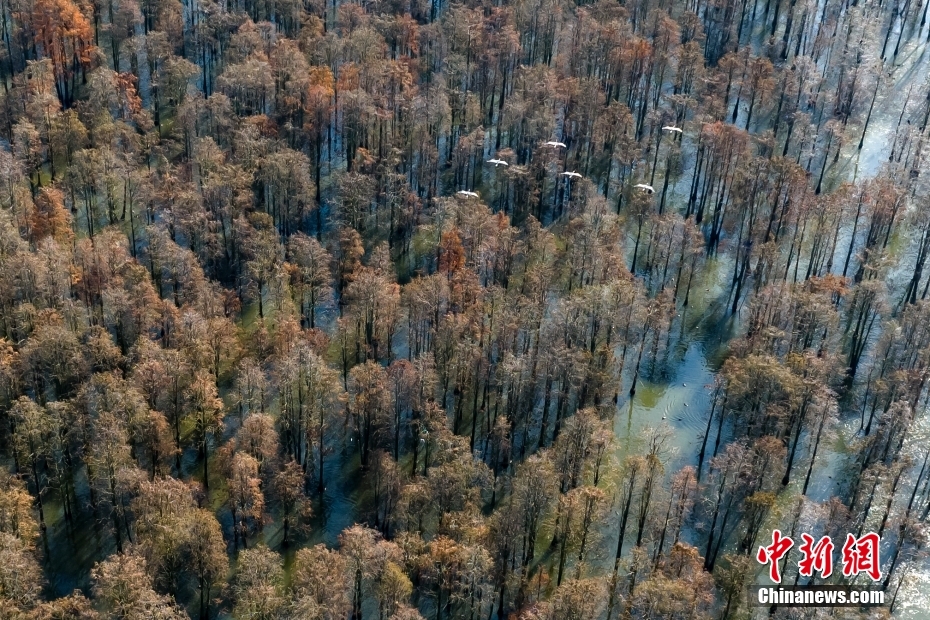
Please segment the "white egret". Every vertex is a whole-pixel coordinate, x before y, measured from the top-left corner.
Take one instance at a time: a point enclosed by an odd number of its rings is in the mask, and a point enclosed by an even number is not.
[[[684,132],[681,128],[673,126],[663,126],[662,129],[663,131],[667,131],[680,134]]]
[[[566,148],[566,144],[561,142],[555,141],[547,141],[544,146],[557,147]]]
[[[478,198],[479,196],[476,192],[464,190],[459,190],[456,194],[462,195],[468,197]]]
[[[568,171],[560,173],[562,176],[566,176],[572,178],[581,178],[582,176],[581,174],[574,171]]]
[[[640,189],[646,193],[650,194],[654,194],[654,189],[651,185],[645,184],[636,184],[633,188]]]
[[[494,164],[495,166],[496,167],[501,165],[505,166],[509,166],[508,162],[505,161],[500,159],[490,159],[485,163]]]

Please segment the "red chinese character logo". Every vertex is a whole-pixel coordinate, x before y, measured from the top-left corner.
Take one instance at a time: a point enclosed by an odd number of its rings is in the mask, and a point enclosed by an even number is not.
[[[770,563],[770,577],[773,582],[780,583],[781,579],[778,562],[790,550],[794,544],[793,540],[789,537],[783,537],[779,530],[773,530],[772,538],[773,542],[770,546],[760,547],[757,553],[757,561],[762,564]]]
[[[866,572],[875,583],[881,579],[879,552],[879,546],[880,540],[878,535],[874,533],[869,533],[857,539],[851,534],[847,534],[847,539],[842,549],[843,575],[848,577],[857,575],[861,572]]]
[[[833,564],[832,557],[834,546],[829,536],[823,536],[815,545],[813,537],[806,533],[801,535],[804,542],[800,545],[799,550],[803,554],[803,558],[799,562],[799,571],[801,576],[812,576],[814,570],[820,572],[823,578],[829,577],[832,573]]]

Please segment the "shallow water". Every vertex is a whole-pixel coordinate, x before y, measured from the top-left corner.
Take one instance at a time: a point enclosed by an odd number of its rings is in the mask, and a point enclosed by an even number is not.
[[[711,260],[692,290],[691,303],[673,327],[676,334],[663,377],[654,381],[640,380],[634,398],[620,401],[614,423],[618,460],[638,446],[645,428],[665,424],[673,430],[670,442],[674,452],[667,468],[670,473],[696,462],[710,407],[710,385],[726,351],[726,343],[738,327],[738,318],[730,317],[727,306],[728,261]],[[916,84],[908,110],[912,110],[920,96],[917,92],[927,68],[926,45],[905,49],[898,57],[889,88],[879,98],[861,151],[857,151],[858,133],[845,148],[840,162],[828,172],[831,179],[853,178],[861,180],[878,174],[887,159],[897,120],[911,82]],[[46,497],[46,518],[49,525],[47,563],[48,590],[56,596],[66,595],[76,588],[88,589],[87,576],[93,563],[115,550],[106,523],[96,523],[89,507],[81,512],[72,534],[52,493]],[[358,463],[356,455],[338,452],[330,456],[326,464],[328,484],[322,499],[314,498],[314,516],[310,534],[302,544],[322,542],[335,547],[339,533],[359,519]],[[847,461],[843,438],[825,444],[818,457],[808,494],[812,500],[823,501],[836,493]],[[910,572],[898,596],[895,616],[904,620],[930,620],[930,566],[924,565]],[[273,548],[280,549],[281,531],[278,523],[270,524],[250,545],[263,541]],[[685,158],[689,163],[676,184],[669,187],[669,203],[682,198],[691,174],[691,158]],[[186,451],[183,470],[199,475],[195,451]],[[852,437],[858,427],[858,419],[844,422],[840,437]],[[321,314],[321,324],[330,326],[336,313],[332,311]],[[845,242],[839,242],[834,266],[841,263]],[[613,530],[605,536],[605,549],[616,542]],[[228,531],[228,513],[222,509],[217,514]],[[150,95],[146,79],[139,86],[144,99]],[[294,547],[284,551],[286,566],[290,565]],[[708,443],[708,459],[716,436],[713,427]],[[619,393],[626,394],[630,377],[625,377]],[[80,489],[82,501],[87,502],[86,483]],[[489,169],[483,173],[488,180],[494,171]],[[725,426],[722,446],[729,431]],[[141,69],[147,71],[146,62],[140,62]],[[798,470],[804,461],[799,454]],[[618,524],[607,523],[608,531]],[[891,283],[900,281],[896,273]],[[692,148],[687,141],[683,149]],[[441,143],[440,155],[446,150]]]

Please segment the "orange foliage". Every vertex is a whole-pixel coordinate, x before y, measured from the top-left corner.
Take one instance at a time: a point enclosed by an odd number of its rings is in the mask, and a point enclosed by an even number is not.
[[[70,0],[36,0],[28,14],[21,12],[15,17],[26,25],[26,31],[31,32],[36,44],[37,50],[41,57],[50,59],[54,67],[60,93],[67,98],[70,88],[68,82],[72,76],[72,61],[76,58],[80,64],[87,68],[93,57],[93,32],[90,22],[75,3]]]
[[[328,67],[315,66],[310,68],[304,106],[306,111],[313,115],[313,124],[317,131],[321,130],[325,118],[327,118],[332,107],[334,93],[335,81],[332,73]]]
[[[338,91],[351,91],[359,88],[360,67],[354,63],[350,62],[343,65],[340,69],[337,84]]]
[[[116,74],[116,84],[119,97],[121,117],[125,120],[129,120],[142,110],[141,99],[137,93],[136,84],[137,80],[136,76],[128,72]]]
[[[463,246],[460,238],[456,230],[450,230],[442,234],[439,251],[438,270],[443,273],[453,274],[463,267],[465,262],[465,256]]]
[[[71,217],[64,205],[64,197],[60,190],[53,188],[42,188],[35,200],[35,207],[30,217],[31,241],[37,242],[47,237],[51,237],[59,242],[68,241],[73,235],[71,227]]]

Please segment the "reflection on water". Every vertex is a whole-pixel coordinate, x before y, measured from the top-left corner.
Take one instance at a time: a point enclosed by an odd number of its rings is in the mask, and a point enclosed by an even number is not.
[[[669,443],[674,452],[668,467],[669,474],[686,465],[696,464],[710,407],[710,385],[725,353],[725,344],[739,329],[739,317],[729,316],[726,284],[732,265],[724,258],[709,260],[693,290],[690,305],[672,328],[676,335],[660,372],[638,384],[635,396],[619,402],[614,427],[617,440],[617,461],[639,446],[645,428],[666,424],[673,431]],[[89,508],[79,511],[74,524],[67,524],[54,494],[48,494],[45,505],[48,527],[46,542],[48,589],[55,596],[66,595],[76,588],[88,589],[87,577],[94,562],[114,551],[112,537],[107,534],[105,517],[95,516]],[[830,173],[835,178],[865,178],[876,175],[886,159],[909,84],[917,80],[925,67],[924,48],[918,52],[903,54],[892,86],[880,101],[861,152],[856,152],[854,140],[848,148],[847,156]],[[335,545],[340,532],[360,518],[357,457],[336,453],[326,463],[328,484],[322,499],[315,501],[312,528],[307,542]],[[857,419],[843,423],[836,440],[823,444],[807,494],[814,501],[823,501],[835,494],[848,468],[845,438],[853,437],[858,427]],[[930,566],[925,562],[912,568],[896,598],[895,615],[903,620],[930,620]],[[270,524],[257,539],[278,550],[282,534],[278,523]],[[190,450],[185,456],[184,471],[193,471],[197,454]],[[86,481],[78,486],[83,506],[89,505]],[[228,512],[220,510],[218,515],[225,528],[229,528]],[[714,424],[708,444],[709,459],[717,428]],[[287,565],[292,559],[292,550],[283,551]],[[838,252],[847,246],[844,238],[840,240]],[[611,530],[606,540],[615,540],[616,532]],[[619,393],[627,393],[629,377]],[[672,186],[670,197],[682,188]],[[607,523],[606,529],[616,528],[616,523]],[[730,430],[724,425],[724,442]]]
[[[620,447],[635,442],[643,428],[657,426],[665,422],[675,431],[671,446],[678,451],[678,461],[670,464],[673,470],[690,463],[695,463],[701,440],[706,425],[710,402],[710,391],[715,371],[721,362],[735,322],[727,313],[727,290],[721,285],[727,270],[727,262],[719,259],[710,259],[700,280],[696,280],[689,307],[683,309],[672,328],[679,340],[673,342],[661,380],[641,381],[633,398],[620,405],[614,430]]]
[[[702,437],[705,430],[710,403],[709,385],[713,380],[713,373],[709,367],[701,343],[692,343],[688,347],[681,361],[675,369],[674,376],[664,383],[640,382],[635,395],[628,403],[620,405],[614,427],[620,458],[636,446],[637,442],[643,435],[642,429],[666,424],[674,431],[669,447],[675,451],[675,455],[669,467],[672,471],[688,464],[695,464]]]
[[[680,319],[686,324],[678,326],[681,338],[670,354],[665,375],[659,380],[640,382],[634,397],[618,406],[614,427],[617,443],[616,459],[618,463],[630,452],[642,448],[643,429],[666,425],[673,431],[669,446],[673,451],[667,470],[669,475],[686,465],[696,465],[711,404],[711,392],[714,376],[726,355],[726,344],[739,330],[739,318],[728,315],[726,279],[728,274],[724,260],[709,264],[705,278],[696,289],[696,301]],[[833,440],[822,443],[813,472],[807,495],[812,502],[823,502],[838,493],[850,470],[848,441],[855,437],[859,428],[859,418],[849,413],[837,428]],[[895,597],[894,616],[903,620],[930,620],[930,561],[922,560],[907,567],[907,576],[898,592],[889,591],[888,598]],[[795,475],[783,499],[786,501],[800,493],[803,476]],[[606,523],[603,532],[609,548],[618,534],[618,523]],[[704,465],[712,456],[716,432],[715,423],[710,429]],[[724,424],[721,448],[730,437],[730,429]],[[611,560],[605,550],[599,559],[608,568]],[[683,534],[699,544],[697,533],[687,530]]]
[[[672,326],[673,334],[670,350],[663,355],[651,380],[640,380],[634,398],[620,400],[615,418],[616,458],[618,463],[631,451],[640,450],[644,428],[666,425],[672,430],[668,446],[673,450],[667,467],[669,475],[684,466],[696,464],[709,414],[713,379],[726,354],[726,343],[739,332],[739,317],[729,315],[726,284],[731,266],[725,260],[711,259],[701,281],[696,282],[690,304]],[[93,564],[115,550],[105,517],[92,515],[85,479],[78,487],[84,510],[79,513],[72,527],[68,525],[52,492],[45,503],[48,525],[47,570],[49,595],[64,596],[76,588],[89,591],[88,575]],[[358,508],[363,504],[358,485],[358,457],[353,453],[335,452],[326,463],[328,485],[322,498],[314,500],[314,516],[310,533],[300,544],[282,550],[280,523],[270,523],[249,545],[263,542],[282,552],[288,573],[297,547],[321,542],[335,547],[339,533],[363,517]],[[807,493],[812,501],[822,502],[836,493],[849,464],[845,438],[853,437],[858,428],[858,418],[845,420],[833,441],[824,442]],[[895,616],[904,620],[929,620],[930,568],[925,562],[908,568],[907,576],[895,600]],[[618,524],[614,514],[603,526],[604,545],[590,560],[610,568]],[[198,471],[196,451],[185,452],[184,472]],[[716,423],[711,428],[705,461],[711,457],[716,434]],[[227,532],[231,526],[227,510],[220,508],[217,514]],[[797,493],[800,476],[796,476],[788,493]],[[699,544],[698,535],[686,530],[684,536]],[[721,446],[728,440],[730,431],[725,424]],[[630,379],[626,376],[620,394],[626,394]],[[226,434],[230,437],[234,429],[229,427]]]

